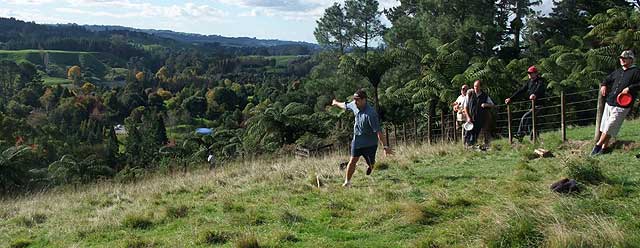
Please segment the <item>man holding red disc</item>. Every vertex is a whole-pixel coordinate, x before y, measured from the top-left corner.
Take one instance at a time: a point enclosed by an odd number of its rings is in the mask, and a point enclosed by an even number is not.
[[[600,138],[594,147],[591,153],[593,156],[602,154],[604,149],[606,149],[611,138],[616,136],[625,118],[630,111],[633,102],[636,98],[638,89],[640,89],[640,71],[634,63],[634,53],[630,50],[624,50],[619,57],[621,67],[613,72],[601,83],[600,94],[606,98],[606,102],[604,112],[601,120],[600,131],[601,133]]]

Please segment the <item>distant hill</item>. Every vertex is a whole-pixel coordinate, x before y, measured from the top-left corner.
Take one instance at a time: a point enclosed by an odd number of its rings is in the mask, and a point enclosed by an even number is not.
[[[295,41],[286,41],[274,39],[261,39],[246,37],[226,37],[218,35],[204,35],[191,33],[177,32],[169,30],[141,29],[120,26],[98,25],[83,25],[87,30],[96,32],[122,30],[140,32],[155,35],[159,37],[172,39],[178,41],[190,43],[216,43],[222,46],[239,47],[268,47],[288,45],[301,45],[313,50],[320,48],[317,44]]]
[[[217,35],[203,35],[175,32],[167,30],[147,30],[118,26],[63,24],[40,24],[33,22],[27,22],[12,18],[0,18],[0,49],[9,50],[17,50],[38,49],[111,53],[126,60],[131,57],[144,57],[148,55],[148,50],[150,46],[175,50],[184,49],[195,49],[209,54],[239,56],[244,55],[263,55],[267,56],[294,55],[304,55],[313,53],[319,49],[318,45],[306,42],[274,40],[265,40],[243,37],[236,38],[224,37]]]

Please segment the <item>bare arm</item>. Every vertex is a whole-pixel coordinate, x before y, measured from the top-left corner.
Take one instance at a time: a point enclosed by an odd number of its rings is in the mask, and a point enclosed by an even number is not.
[[[385,140],[385,136],[382,131],[378,131],[377,134],[378,139],[381,144],[383,145],[384,153],[386,155],[391,155],[393,154],[393,150],[390,148],[388,144],[385,144],[386,138]]]
[[[469,109],[468,106],[466,107],[464,107],[464,115],[468,123],[469,122],[473,122],[473,120],[470,115],[469,113]]]
[[[334,99],[333,98],[332,105],[332,106],[336,106],[342,109],[346,109],[346,103],[344,102],[340,102]]]

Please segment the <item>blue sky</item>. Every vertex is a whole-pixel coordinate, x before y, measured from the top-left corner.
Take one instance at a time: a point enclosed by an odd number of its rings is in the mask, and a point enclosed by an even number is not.
[[[313,31],[316,25],[315,21],[321,16],[326,8],[332,5],[333,0],[204,0],[182,1],[168,0],[162,1],[140,0],[0,0],[0,17],[14,17],[18,19],[40,23],[72,23],[83,24],[116,25],[147,29],[164,29],[183,32],[206,34],[215,34],[234,37],[249,37],[314,42]],[[395,0],[379,0],[381,9],[392,7],[399,3]],[[547,12],[551,5],[551,0],[544,0],[545,4],[541,7]]]

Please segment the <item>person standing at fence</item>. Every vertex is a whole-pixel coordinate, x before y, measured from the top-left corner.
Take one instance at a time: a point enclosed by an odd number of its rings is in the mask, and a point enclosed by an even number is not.
[[[595,145],[590,155],[598,155],[603,153],[604,149],[606,149],[611,138],[616,136],[622,125],[625,118],[630,111],[632,104],[626,106],[622,106],[618,103],[617,99],[620,94],[631,94],[631,103],[633,103],[637,96],[637,92],[640,88],[640,71],[634,63],[634,56],[633,52],[629,50],[624,50],[619,57],[621,67],[613,72],[601,83],[600,94],[606,98],[606,102],[600,125],[600,138]]]
[[[464,112],[463,104],[466,98],[466,93],[468,89],[468,87],[466,84],[461,86],[461,90],[460,93],[461,93],[458,97],[455,102],[452,103],[453,109],[453,110],[456,114],[456,130],[461,128],[461,132],[462,136],[460,137],[465,137],[465,131],[463,127],[462,129],[462,124],[466,123],[466,118]]]
[[[510,98],[505,99],[505,104],[510,104],[513,99],[520,97],[525,93],[528,95],[528,99],[534,101],[536,106],[534,108],[538,115],[541,103],[540,101],[535,101],[545,97],[546,83],[544,79],[540,76],[538,71],[535,66],[531,66],[527,70],[529,81],[509,97]],[[532,140],[534,135],[532,132],[532,110],[528,110],[521,118],[517,133],[515,136],[520,142],[525,135],[529,134]]]
[[[343,187],[347,187],[351,186],[351,179],[355,171],[356,164],[361,156],[363,156],[368,166],[366,174],[370,175],[373,169],[378,143],[379,141],[383,146],[385,156],[393,153],[388,144],[385,144],[385,138],[380,125],[378,115],[373,107],[367,104],[367,96],[364,90],[360,89],[354,93],[352,102],[347,103],[338,101],[334,99],[331,104],[347,111],[351,111],[355,114],[354,131],[351,147],[351,156],[348,164]]]
[[[473,129],[465,134],[465,145],[470,146],[475,145],[482,130],[485,130],[484,137],[485,135],[485,144],[480,149],[485,150],[488,145],[490,139],[489,134],[487,131],[489,126],[490,116],[489,109],[495,107],[494,103],[487,93],[482,90],[482,84],[480,80],[476,80],[473,85],[474,89],[468,91],[467,96],[463,104],[464,112],[467,122],[472,123],[473,125]]]

